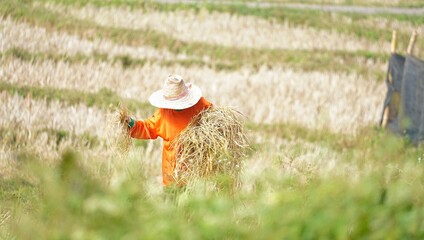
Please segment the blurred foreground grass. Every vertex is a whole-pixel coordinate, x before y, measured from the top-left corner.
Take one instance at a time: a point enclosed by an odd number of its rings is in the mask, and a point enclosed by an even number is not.
[[[89,169],[85,169],[80,163],[89,160],[70,150],[64,151],[58,165],[48,167],[29,153],[22,152],[16,156],[21,175],[0,181],[0,216],[6,219],[0,223],[0,236],[4,239],[282,239],[356,239],[360,238],[383,239],[420,239],[424,237],[424,192],[423,149],[411,146],[407,141],[395,138],[376,129],[369,129],[356,138],[345,141],[351,144],[343,144],[343,139],[336,139],[346,161],[358,167],[358,178],[350,174],[338,174],[336,168],[328,176],[310,173],[306,181],[301,176],[280,171],[281,166],[276,165],[263,172],[256,178],[244,179],[243,187],[234,192],[224,188],[217,192],[207,186],[215,180],[199,181],[190,191],[166,189],[155,194],[146,186],[138,164],[132,163],[117,181],[112,182],[106,177],[93,179]],[[320,139],[325,139],[325,133],[321,133]],[[261,145],[255,149],[262,152]]]

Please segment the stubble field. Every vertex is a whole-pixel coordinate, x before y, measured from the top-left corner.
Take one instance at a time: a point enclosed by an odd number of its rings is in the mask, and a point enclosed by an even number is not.
[[[251,8],[241,5],[135,3],[130,1],[63,1],[59,0],[21,1],[0,1],[0,180],[0,239],[246,239],[308,239],[407,238],[418,239],[423,237],[424,201],[423,148],[410,145],[407,140],[393,137],[378,127],[386,90],[384,81],[392,30],[398,30],[399,52],[404,53],[412,30],[424,33],[422,16],[386,15],[369,15],[275,8]],[[127,106],[136,118],[143,119],[152,115],[155,109],[146,101],[152,92],[161,88],[164,79],[173,72],[202,88],[203,95],[214,104],[236,108],[245,115],[245,128],[252,145],[241,172],[241,187],[236,190],[211,191],[207,182],[200,181],[189,191],[170,193],[161,186],[161,141],[135,141],[128,155],[118,154],[112,146],[108,129],[112,108],[121,103]],[[424,41],[418,39],[414,54],[423,58]],[[375,5],[385,5],[387,1],[374,1]]]

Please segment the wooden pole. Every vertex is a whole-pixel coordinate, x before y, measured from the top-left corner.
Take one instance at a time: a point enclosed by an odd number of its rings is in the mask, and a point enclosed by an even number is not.
[[[391,53],[396,53],[397,41],[397,34],[396,30],[393,30],[392,34],[391,49]]]
[[[390,106],[386,106],[384,110],[383,118],[381,126],[383,127],[381,128],[386,128],[389,120],[390,112]],[[388,81],[392,84],[393,81],[390,72],[388,74]]]
[[[389,121],[390,110],[389,106],[386,106],[384,110],[382,124],[381,123],[382,128],[386,128],[387,127],[388,119]],[[393,30],[392,34],[391,49],[391,54],[392,54],[396,53],[397,41],[397,34],[396,30]],[[393,80],[389,69],[388,76],[388,80],[390,84],[393,84]]]
[[[415,31],[414,30],[411,36],[409,44],[407,49],[407,53],[408,55],[412,55],[413,54],[413,50],[415,43],[417,35],[417,32]]]

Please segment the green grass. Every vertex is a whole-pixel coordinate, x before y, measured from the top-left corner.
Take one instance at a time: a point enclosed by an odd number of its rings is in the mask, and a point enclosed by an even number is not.
[[[0,57],[12,57],[29,62],[40,62],[48,60],[56,62],[62,61],[70,63],[85,63],[90,61],[103,62],[108,62],[121,64],[125,68],[137,68],[142,67],[146,64],[157,64],[166,67],[178,65],[186,67],[192,67],[196,66],[201,67],[208,67],[217,71],[232,70],[237,70],[242,66],[228,63],[213,63],[207,62],[197,59],[187,59],[165,60],[154,58],[135,58],[125,55],[110,56],[105,53],[94,52],[90,55],[86,55],[78,53],[73,55],[63,54],[59,54],[53,51],[41,52],[31,52],[21,48],[14,47],[9,49],[4,52],[0,52]]]
[[[92,179],[85,169],[81,168],[77,162],[85,160],[73,152],[65,152],[61,158],[61,163],[55,167],[47,167],[29,162],[21,167],[32,174],[31,182],[22,177],[1,182],[0,202],[3,209],[7,209],[15,213],[6,226],[6,230],[19,239],[33,238],[40,239],[77,238],[96,238],[117,239],[125,237],[132,239],[277,239],[323,239],[396,238],[421,239],[424,235],[422,221],[424,216],[423,163],[417,162],[417,149],[402,145],[399,141],[385,141],[377,138],[380,144],[363,146],[357,151],[380,153],[368,155],[366,160],[374,167],[355,181],[341,177],[312,176],[309,182],[305,183],[295,175],[282,175],[277,171],[265,172],[253,182],[255,187],[249,191],[239,190],[236,194],[224,191],[218,192],[203,191],[201,187],[190,193],[182,191],[166,191],[161,195],[152,197],[148,195],[141,176],[133,169],[130,177],[122,182],[119,188],[112,189],[99,181]],[[351,160],[353,164],[366,155],[356,155]]]
[[[9,57],[14,57],[24,61],[31,62],[40,62],[48,60],[55,62],[63,61],[70,63],[82,63],[87,62],[90,60],[94,60],[100,62],[104,61],[108,61],[108,57],[107,54],[103,54],[95,52],[89,56],[82,54],[77,53],[76,55],[60,54],[52,51],[44,52],[31,52],[22,48],[14,47],[9,49],[4,52],[0,52],[0,56]],[[127,66],[124,61],[124,56],[118,56],[111,61],[116,62],[121,62],[123,66]],[[145,62],[142,60],[136,63],[142,66]]]

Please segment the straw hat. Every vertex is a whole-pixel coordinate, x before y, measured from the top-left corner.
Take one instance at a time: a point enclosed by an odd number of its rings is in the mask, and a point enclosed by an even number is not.
[[[178,75],[171,75],[167,77],[164,83],[163,89],[155,92],[149,97],[149,102],[154,106],[160,108],[172,109],[179,110],[188,108],[196,104],[200,99],[202,95],[200,88],[192,84],[185,84],[183,78]]]

